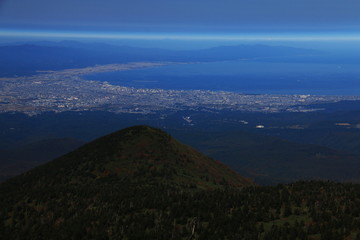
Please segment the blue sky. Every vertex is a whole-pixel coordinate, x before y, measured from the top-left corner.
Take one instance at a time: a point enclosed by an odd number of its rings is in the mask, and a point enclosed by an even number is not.
[[[83,35],[83,37],[100,36],[109,37],[113,36],[151,38],[177,38],[186,36],[195,38],[204,37],[232,37],[236,36],[252,38],[260,36],[265,39],[287,38],[291,40],[297,37],[303,39],[340,38],[346,39],[353,38],[357,41],[360,28],[360,1],[356,0],[223,0],[104,0],[64,0],[60,1],[42,0],[0,0],[0,35],[5,36],[28,36],[32,34],[36,36],[68,36],[72,34]]]

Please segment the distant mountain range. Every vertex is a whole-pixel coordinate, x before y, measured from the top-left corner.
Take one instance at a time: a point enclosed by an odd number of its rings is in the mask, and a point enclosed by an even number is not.
[[[224,46],[198,50],[180,51],[169,50],[153,48],[142,48],[122,46],[117,46],[100,43],[84,43],[73,41],[63,41],[61,42],[28,42],[17,44],[4,46],[0,46],[0,77],[8,77],[34,74],[39,70],[57,70],[69,68],[75,68],[91,66],[98,64],[123,63],[141,61],[163,61],[186,62],[202,62],[247,59],[257,60],[266,59],[275,60],[283,58],[319,55],[319,51],[289,47],[278,47],[262,45],[248,45]]]

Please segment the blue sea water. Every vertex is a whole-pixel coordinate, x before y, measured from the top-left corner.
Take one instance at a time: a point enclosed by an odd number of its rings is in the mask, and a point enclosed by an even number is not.
[[[360,95],[360,65],[352,64],[287,63],[271,62],[235,61],[225,61],[223,62],[199,63],[170,65],[166,66],[132,70],[115,72],[99,73],[85,76],[86,79],[105,81],[115,85],[139,88],[153,88],[183,90],[221,90],[255,94],[303,94],[326,95]]]

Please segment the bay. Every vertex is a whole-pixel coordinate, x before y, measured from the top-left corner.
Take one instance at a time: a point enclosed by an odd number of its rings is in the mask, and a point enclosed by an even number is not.
[[[97,73],[85,76],[85,79],[101,81],[116,85],[139,88],[151,88],[181,90],[216,90],[231,91],[252,94],[301,94],[324,95],[360,95],[360,69],[358,64],[337,64],[303,63],[263,62],[253,61],[225,61],[222,62],[178,64],[165,66],[116,72]]]

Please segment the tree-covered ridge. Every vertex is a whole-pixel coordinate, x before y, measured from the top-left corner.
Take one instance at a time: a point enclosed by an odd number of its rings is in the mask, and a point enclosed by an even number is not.
[[[163,131],[145,126],[139,126],[122,130],[99,139],[84,146],[77,150],[40,167],[0,184],[0,239],[175,239],[321,239],[360,239],[360,185],[329,182],[298,182],[293,184],[268,187],[259,187],[212,159],[205,157],[189,147],[178,142]]]
[[[167,185],[140,186],[131,182],[123,183],[101,180],[94,184],[50,187],[7,194],[2,191],[0,233],[3,239],[165,239],[313,239],[360,239],[360,185],[344,184],[329,182],[297,182],[293,184],[270,187],[248,187],[241,189],[195,190],[174,188]]]

